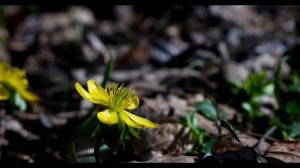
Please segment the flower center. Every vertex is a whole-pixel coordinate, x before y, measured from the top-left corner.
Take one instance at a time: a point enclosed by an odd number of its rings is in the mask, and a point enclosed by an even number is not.
[[[109,96],[110,98],[110,108],[114,110],[115,111],[119,111],[124,109],[128,107],[132,102],[132,97],[135,95],[133,90],[128,89],[123,87],[123,84],[119,86],[118,84],[113,83],[110,87],[106,88]]]

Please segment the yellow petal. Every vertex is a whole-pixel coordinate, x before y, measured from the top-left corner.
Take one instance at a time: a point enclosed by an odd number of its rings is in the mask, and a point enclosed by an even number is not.
[[[32,101],[36,101],[40,98],[38,96],[33,93],[30,92],[25,90],[20,91],[18,92],[20,93],[22,97],[24,97],[25,100]]]
[[[76,82],[75,87],[78,92],[82,97],[88,101],[89,101],[96,104],[100,104],[101,102],[98,100],[92,97],[78,82]]]
[[[97,114],[97,118],[102,122],[106,124],[116,124],[118,121],[118,117],[116,112],[108,109],[101,112],[98,112]]]
[[[132,103],[125,109],[136,109],[138,107],[139,103],[139,98],[137,96],[133,96],[132,99]]]
[[[142,127],[149,128],[154,128],[158,127],[158,124],[152,122],[146,119],[130,113],[124,110],[122,111],[136,124]]]
[[[107,103],[109,103],[109,99],[108,95],[104,89],[93,80],[92,79],[87,82],[88,90],[90,93],[90,95],[96,99],[98,99],[104,102],[102,104],[106,105],[106,106],[110,105]]]
[[[129,118],[125,112],[127,111],[123,110],[119,112],[121,113],[120,114],[122,119],[128,126],[136,128],[142,128],[142,125],[140,125],[134,122]]]
[[[0,83],[0,100],[8,100],[10,98],[10,94],[9,91],[7,91]]]

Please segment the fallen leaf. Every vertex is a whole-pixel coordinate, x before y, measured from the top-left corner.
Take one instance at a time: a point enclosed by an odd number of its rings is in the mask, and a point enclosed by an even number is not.
[[[116,62],[116,66],[127,65],[131,64],[132,65],[144,65],[148,63],[150,56],[149,57],[150,49],[150,44],[148,39],[147,38],[143,38],[125,54],[125,56],[118,61]]]
[[[20,135],[27,140],[36,140],[40,139],[40,137],[29,131],[23,127],[22,123],[17,120],[14,118],[10,116],[6,116],[8,117],[3,118],[0,124],[0,126],[6,129],[7,130],[15,132]]]
[[[149,129],[141,131],[140,135],[142,140],[132,139],[131,144],[133,150],[135,154],[141,157],[146,160],[150,160],[157,157],[162,156],[166,154],[174,155],[183,154],[189,151],[192,146],[189,134],[189,129],[180,124],[167,123],[163,123],[156,129]]]
[[[226,80],[230,81],[231,80],[243,82],[246,80],[249,73],[249,70],[246,68],[241,64],[240,64],[233,62],[228,62],[228,63],[224,65],[224,71]]]
[[[179,156],[164,156],[160,157],[145,161],[132,161],[129,163],[195,163],[195,161],[196,157],[194,156],[189,156],[181,155]]]
[[[229,135],[226,135],[222,137],[220,143],[216,145],[214,149],[213,148],[213,153],[218,154],[222,154],[222,153],[230,151],[233,152],[237,151],[243,148],[244,147],[246,146],[240,142],[239,142],[233,138]]]
[[[237,117],[241,117],[241,114],[237,112],[237,110],[225,104],[218,104],[218,109],[219,107],[220,111],[222,111],[226,113],[226,118],[227,120],[231,120],[234,119],[235,115]]]
[[[237,151],[245,147],[254,147],[259,140],[259,139],[256,138],[250,135],[249,135],[242,133],[236,133],[238,138],[239,138],[240,142],[228,135],[223,136],[219,144],[215,146],[214,151],[215,153],[220,154],[229,151]],[[260,144],[259,149],[263,154],[265,150],[266,151],[269,146],[270,145],[266,142],[264,141]]]
[[[213,5],[209,7],[209,9],[212,14],[212,15],[217,16],[241,26],[245,26],[248,30],[249,29],[257,27],[262,26],[267,23],[265,23],[265,18],[258,14],[254,8],[255,7],[242,5],[228,6]]]
[[[248,147],[244,147],[235,151],[228,151],[223,153],[205,157],[204,159],[199,161],[201,163],[205,162],[220,163],[231,163],[233,162],[238,163],[242,162],[253,163],[257,163],[257,154],[253,149],[253,148]]]
[[[271,159],[277,159],[284,162],[289,163],[300,163],[300,141],[282,141],[278,142],[274,142],[267,150],[265,154],[265,156],[267,160]]]
[[[96,20],[96,19],[93,14],[93,13],[90,9],[82,7],[76,6],[77,7],[73,7],[69,10],[69,14],[71,19],[87,25],[91,25],[95,24]]]

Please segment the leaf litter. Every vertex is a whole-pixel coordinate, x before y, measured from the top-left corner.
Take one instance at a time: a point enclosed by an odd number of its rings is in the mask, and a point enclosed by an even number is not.
[[[4,162],[71,162],[67,147],[76,128],[92,106],[78,95],[74,87],[75,82],[83,83],[92,78],[100,84],[104,79],[109,83],[116,82],[124,84],[134,89],[141,100],[140,107],[134,113],[160,124],[158,129],[140,131],[141,139],[131,139],[122,150],[108,148],[103,146],[99,149],[107,162],[152,163],[198,163],[214,161],[221,162],[300,162],[298,125],[300,121],[297,113],[299,97],[298,67],[288,61],[279,67],[282,57],[289,56],[291,60],[298,60],[292,56],[298,54],[297,32],[299,16],[298,7],[286,6],[172,6],[168,8],[153,11],[141,6],[125,6],[108,6],[104,12],[91,6],[65,6],[58,8],[15,6],[1,6],[3,24],[0,29],[0,59],[26,70],[32,90],[41,97],[41,101],[35,104],[30,104],[22,114],[1,102],[0,160]],[[82,162],[94,162],[92,145],[96,140],[82,137],[77,142],[79,158]],[[110,48],[114,59],[110,78],[106,80],[107,66],[110,61],[109,52]],[[282,70],[281,76],[276,76],[278,68]],[[265,75],[262,80],[258,80],[261,74]]]

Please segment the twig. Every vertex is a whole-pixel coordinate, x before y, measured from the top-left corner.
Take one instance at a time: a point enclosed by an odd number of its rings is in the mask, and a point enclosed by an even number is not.
[[[267,130],[267,131],[261,138],[254,146],[254,149],[257,149],[258,153],[261,154],[262,154],[260,150],[259,151],[259,146],[261,143],[263,141],[268,138],[269,139],[271,139],[269,136],[277,129],[277,126],[272,126],[271,128]],[[277,139],[272,138],[273,139],[274,139],[275,142],[276,140]]]

